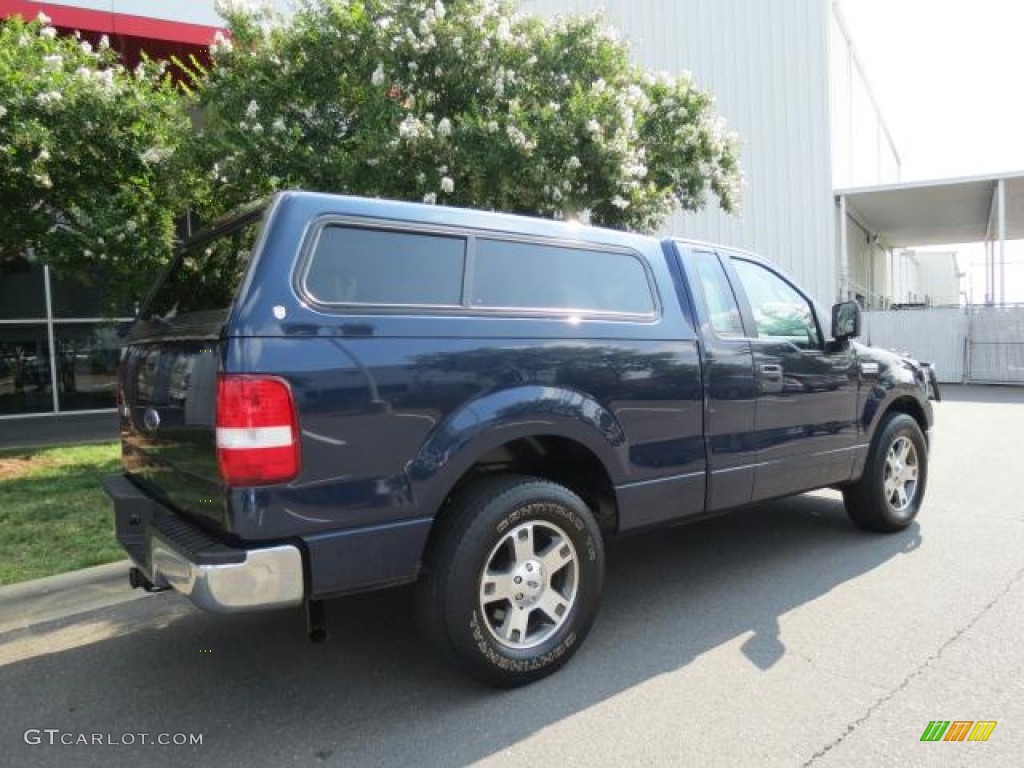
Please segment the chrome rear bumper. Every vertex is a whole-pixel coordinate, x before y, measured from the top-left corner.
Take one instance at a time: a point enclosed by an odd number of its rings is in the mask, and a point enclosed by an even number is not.
[[[257,611],[298,605],[303,602],[305,591],[303,556],[298,546],[286,543],[248,549],[227,544],[215,538],[183,516],[170,511],[144,492],[123,475],[110,475],[103,480],[104,490],[114,504],[117,537],[151,587],[158,589],[170,587],[186,596],[199,607],[212,612],[225,613]]]
[[[169,586],[187,597],[199,607],[212,612],[243,612],[299,605],[302,601],[304,591],[301,554],[297,546],[283,545],[263,549],[243,550],[245,557],[242,563],[219,564],[199,564],[192,562],[158,534],[150,535],[149,570],[143,564],[139,564],[155,587]]]

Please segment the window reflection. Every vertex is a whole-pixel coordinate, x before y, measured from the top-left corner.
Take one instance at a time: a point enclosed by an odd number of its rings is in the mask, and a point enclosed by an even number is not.
[[[64,277],[52,270],[50,279],[53,314],[55,318],[96,318],[129,317],[133,315],[132,302],[123,299],[115,305],[102,287],[115,278],[101,267],[97,267],[90,281],[86,283],[76,278]]]
[[[61,411],[113,408],[116,404],[116,376],[122,340],[129,324],[57,323],[54,328],[57,361],[59,406]]]
[[[0,319],[46,319],[46,309],[44,279],[42,266],[21,256],[8,256],[0,253]]]
[[[48,412],[53,408],[49,360],[49,348],[45,324],[0,324],[0,414],[10,414]]]

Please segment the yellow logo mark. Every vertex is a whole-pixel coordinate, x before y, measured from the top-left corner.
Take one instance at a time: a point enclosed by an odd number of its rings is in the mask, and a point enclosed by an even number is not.
[[[930,721],[919,741],[928,741],[933,742],[940,741],[987,741],[998,722],[996,721],[938,721]]]
[[[992,732],[997,724],[997,721],[978,721],[968,737],[968,741],[987,741]]]

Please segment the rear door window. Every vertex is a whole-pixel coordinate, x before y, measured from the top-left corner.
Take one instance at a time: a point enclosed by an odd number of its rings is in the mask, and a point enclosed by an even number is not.
[[[166,319],[196,312],[225,309],[231,306],[247,270],[262,224],[261,218],[248,218],[245,222],[225,231],[214,238],[186,245],[156,288],[143,312],[146,318],[156,317]]]
[[[466,255],[465,238],[430,234],[335,225],[328,225],[322,229],[316,241],[303,282],[306,293],[318,303],[329,305],[458,306],[461,302]]]

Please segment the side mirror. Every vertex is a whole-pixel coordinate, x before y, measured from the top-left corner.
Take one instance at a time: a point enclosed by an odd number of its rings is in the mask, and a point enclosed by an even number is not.
[[[831,335],[837,341],[842,341],[859,336],[861,332],[861,314],[859,304],[853,300],[832,305],[832,324]]]

